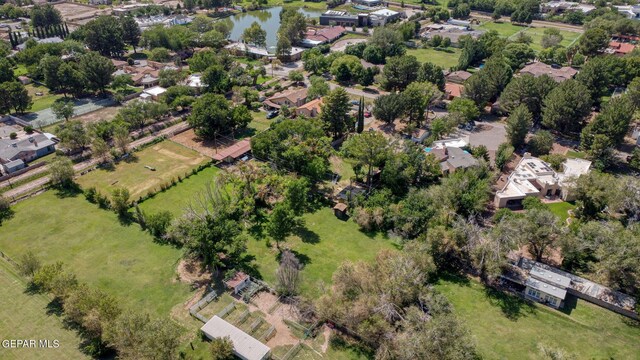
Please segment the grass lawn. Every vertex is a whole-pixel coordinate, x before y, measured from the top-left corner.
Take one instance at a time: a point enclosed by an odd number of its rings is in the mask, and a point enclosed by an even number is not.
[[[257,84],[260,85],[272,79],[272,77],[268,76],[264,76],[260,75],[257,80]]]
[[[39,339],[58,340],[61,346],[56,349],[31,349],[27,348],[17,349],[1,349],[0,356],[4,360],[17,359],[25,360],[36,359],[89,359],[78,348],[81,340],[75,331],[65,329],[62,320],[55,315],[47,313],[47,306],[51,300],[47,296],[39,294],[35,295],[29,295],[25,293],[26,284],[23,278],[17,275],[14,268],[4,260],[0,259],[0,288],[2,292],[0,299],[0,333],[3,339]]]
[[[83,196],[59,197],[54,190],[14,205],[15,216],[2,224],[0,232],[0,249],[14,259],[31,249],[46,263],[62,261],[78,276],[79,280],[106,291],[122,300],[123,305],[138,307],[154,315],[167,315],[173,306],[186,300],[190,293],[189,286],[175,281],[175,269],[183,251],[154,243],[152,237],[135,224],[127,226],[121,224],[115,213],[101,209],[85,200]]]
[[[78,183],[84,188],[95,187],[100,192],[107,195],[116,187],[124,187],[128,189],[131,195],[131,199],[137,199],[151,190],[159,190],[161,185],[186,174],[199,165],[208,162],[208,158],[192,150],[171,141],[164,141],[146,148],[141,151],[134,153],[134,157],[127,161],[121,161],[112,169],[103,168],[89,173],[78,178]],[[145,166],[152,166],[156,171],[145,168]]]
[[[457,65],[461,53],[461,49],[451,47],[445,50],[437,50],[433,48],[423,49],[407,49],[406,54],[415,56],[419,62],[423,63],[425,62],[429,62],[447,69]]]
[[[16,77],[25,75],[29,72],[24,64],[18,64],[14,69],[14,76]]]
[[[358,230],[357,225],[351,221],[342,221],[336,218],[330,208],[324,207],[317,211],[304,215],[305,226],[294,235],[289,237],[281,246],[289,248],[296,253],[304,267],[302,272],[303,280],[301,287],[301,294],[314,298],[321,294],[317,286],[319,281],[330,283],[332,275],[341,263],[348,260],[353,261],[363,260],[368,261],[373,260],[378,252],[383,249],[393,249],[395,244],[381,235],[370,236]],[[278,252],[274,246],[267,247],[265,238],[248,240],[248,252],[255,257],[257,269],[265,281],[271,284],[275,284],[275,275],[278,264]]]
[[[498,32],[501,37],[508,37],[515,36],[518,32],[523,31],[532,38],[533,42],[529,45],[536,51],[542,50],[541,42],[545,29],[543,28],[521,26],[506,22],[497,23],[492,21],[488,21],[481,24],[478,28],[487,31],[494,30]],[[563,38],[561,45],[566,47],[573,43],[580,35],[580,33],[563,30],[559,30]]]
[[[509,37],[513,35],[522,30],[528,29],[526,26],[520,26],[514,25],[509,22],[501,22],[497,23],[492,21],[487,21],[476,27],[480,28],[482,30],[488,31],[493,30],[497,31],[500,36],[505,37]]]
[[[267,113],[264,111],[252,111],[252,121],[249,123],[248,128],[253,129],[257,132],[261,132],[269,128],[273,120],[266,119]]]
[[[638,323],[592,304],[579,300],[570,300],[568,306],[571,310],[563,313],[538,304],[531,304],[519,298],[488,289],[476,281],[456,278],[446,278],[441,280],[434,286],[451,300],[457,314],[465,320],[476,340],[479,351],[485,359],[540,359],[539,345],[563,350],[579,359],[636,359],[640,351],[640,327]]]
[[[191,202],[197,194],[204,191],[207,184],[211,182],[220,171],[217,167],[211,166],[188,178],[183,180],[181,183],[142,202],[139,205],[142,210],[150,214],[165,210],[169,211],[176,217],[181,216],[186,208]]]
[[[556,202],[558,203],[554,203],[546,204],[550,211],[554,213],[556,216],[560,217],[563,222],[567,221],[566,220],[569,216],[568,211],[573,209],[576,207],[574,204],[567,202]]]
[[[58,99],[62,98],[64,96],[57,94],[53,94],[49,92],[49,89],[44,86],[39,86],[34,84],[30,84],[25,86],[29,94],[32,98],[33,104],[30,110],[33,112],[36,112],[48,108]],[[40,96],[34,95],[37,93],[43,94]]]
[[[585,159],[587,155],[585,152],[578,151],[568,150],[566,154],[566,155],[568,158],[572,158]]]

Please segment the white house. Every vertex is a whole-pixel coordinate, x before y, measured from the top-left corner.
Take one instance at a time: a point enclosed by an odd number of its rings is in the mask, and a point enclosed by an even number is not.
[[[242,360],[264,360],[270,358],[271,349],[267,346],[248,334],[218,316],[214,316],[200,329],[210,340],[228,337],[233,344],[233,353]]]
[[[384,8],[386,9],[377,10],[369,13],[369,21],[372,26],[383,26],[388,23],[396,20],[401,18],[404,14],[404,13]]]
[[[561,308],[567,292],[566,289],[570,286],[571,282],[569,278],[554,272],[542,268],[535,265],[529,272],[529,277],[525,283],[525,296],[530,299],[543,303],[555,308]]]

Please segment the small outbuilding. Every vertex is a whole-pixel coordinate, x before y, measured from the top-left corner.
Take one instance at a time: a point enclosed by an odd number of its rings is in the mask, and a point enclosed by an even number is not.
[[[237,294],[250,284],[250,279],[249,275],[248,275],[243,272],[237,271],[233,276],[228,279],[224,281],[225,286],[235,294]]]
[[[348,210],[348,205],[344,203],[339,202],[333,207],[334,213],[336,217],[342,220],[346,220],[348,219],[347,208]]]
[[[233,344],[233,353],[242,360],[264,360],[270,358],[271,350],[269,347],[230,323],[217,316],[213,316],[201,329],[201,330],[207,338],[212,339],[229,338]]]

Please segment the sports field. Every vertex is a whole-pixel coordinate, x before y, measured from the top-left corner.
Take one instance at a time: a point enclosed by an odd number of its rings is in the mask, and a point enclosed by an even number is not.
[[[478,28],[485,31],[494,30],[498,32],[500,36],[507,38],[514,38],[518,32],[523,32],[532,38],[531,48],[537,51],[542,50],[541,42],[544,34],[545,28],[539,27],[530,27],[514,25],[508,22],[495,23],[495,22],[488,21],[481,24]],[[579,38],[581,33],[563,30],[559,30],[560,34],[564,37],[560,45],[566,47],[570,45]]]
[[[55,191],[49,191],[19,203],[14,207],[15,213],[14,217],[4,222],[0,228],[0,250],[15,259],[31,249],[45,263],[63,262],[77,275],[79,280],[97,287],[122,300],[122,306],[135,306],[152,314],[166,316],[174,305],[184,302],[191,295],[188,285],[176,281],[176,266],[182,255],[181,250],[165,245],[156,244],[147,232],[143,232],[137,224],[122,225],[114,212],[100,209],[80,195],[73,197],[58,197]]]
[[[8,349],[0,346],[0,358],[7,360],[18,359],[22,360],[39,359],[89,359],[79,349],[80,339],[74,331],[65,329],[61,319],[55,315],[47,313],[47,306],[51,301],[46,295],[29,295],[25,293],[26,284],[23,278],[16,274],[15,269],[3,259],[0,259],[0,341],[16,339],[59,340],[59,348],[40,348],[34,349],[30,348]]]
[[[133,201],[149,191],[159,191],[161,185],[169,182],[179,176],[183,177],[198,166],[211,160],[197,152],[171,141],[167,140],[151,146],[133,154],[132,158],[120,162],[112,169],[99,169],[78,178],[77,182],[84,188],[94,187],[103,194],[109,195],[114,188],[123,187],[128,189]],[[148,166],[156,170],[152,170],[144,166]]]

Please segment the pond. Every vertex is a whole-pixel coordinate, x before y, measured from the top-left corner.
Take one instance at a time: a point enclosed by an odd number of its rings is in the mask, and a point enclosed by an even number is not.
[[[261,25],[262,29],[266,31],[267,35],[266,37],[267,47],[275,47],[277,42],[276,35],[280,25],[280,21],[279,14],[283,7],[274,7],[262,10],[251,11],[234,15],[229,18],[233,22],[233,27],[229,39],[236,41],[240,40],[244,30],[250,26],[255,21]],[[304,9],[301,8],[297,10],[309,18],[316,18],[324,12]]]

